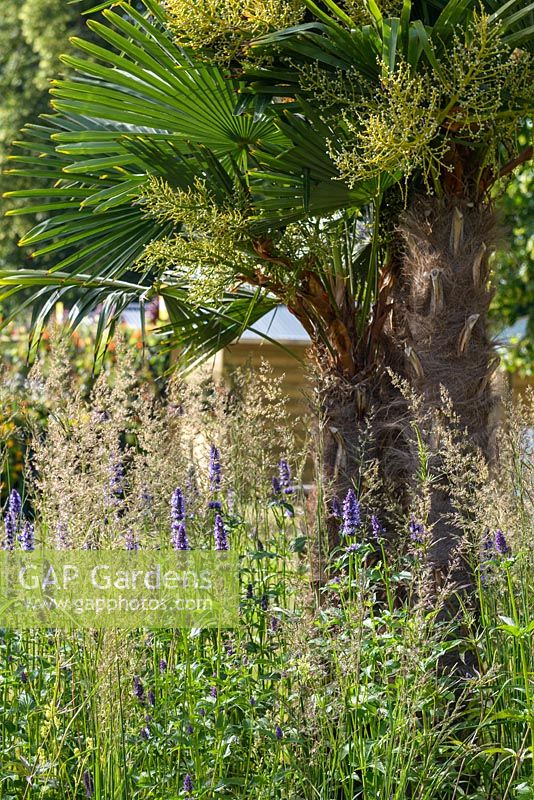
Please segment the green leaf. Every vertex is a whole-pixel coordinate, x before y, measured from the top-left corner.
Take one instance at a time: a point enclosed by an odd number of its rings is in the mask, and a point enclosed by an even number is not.
[[[473,0],[449,0],[443,9],[438,19],[432,29],[432,39],[441,42],[444,47],[448,46],[452,35],[457,27],[465,25],[466,20],[471,16],[474,6]]]
[[[364,4],[369,11],[376,27],[378,31],[382,30],[383,21],[383,17],[379,7],[375,1],[376,0],[363,0]]]
[[[356,27],[353,19],[339,6],[332,0],[324,0],[324,4],[334,15],[338,20],[351,28]],[[333,19],[311,0],[304,0],[307,7],[320,19],[326,24],[330,26],[333,24]]]

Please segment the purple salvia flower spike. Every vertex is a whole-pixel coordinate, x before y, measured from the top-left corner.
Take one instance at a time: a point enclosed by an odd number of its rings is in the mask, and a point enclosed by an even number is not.
[[[360,504],[353,489],[351,487],[348,491],[343,504],[343,524],[342,531],[343,535],[348,537],[356,535],[357,531],[361,524],[361,509]]]
[[[191,797],[193,792],[193,784],[192,779],[189,773],[184,777],[183,786],[183,790],[186,794],[187,797]]]
[[[343,514],[340,501],[338,497],[334,496],[331,500],[330,504],[331,514],[338,519],[342,518]]]
[[[126,550],[131,551],[136,551],[140,549],[140,543],[136,539],[133,531],[129,530],[126,534],[125,539],[125,546]]]
[[[13,489],[9,496],[8,504],[4,520],[5,536],[3,548],[7,550],[13,550],[20,523],[20,516],[22,508],[22,502],[21,497],[17,490]]]
[[[507,542],[503,532],[499,529],[497,529],[494,536],[494,546],[495,550],[500,556],[504,556],[510,553],[510,549]]]
[[[233,489],[229,489],[227,493],[227,505],[229,515],[234,513],[235,499],[235,492]]]
[[[86,769],[83,774],[83,782],[86,794],[86,798],[92,798],[94,791],[94,784],[93,779],[91,773]]]
[[[8,511],[4,519],[5,539],[4,538],[3,548],[9,551],[13,551],[16,536],[17,524],[16,518],[12,512]]]
[[[35,549],[34,534],[34,526],[29,522],[25,520],[19,539],[21,546],[22,550],[30,552]]]
[[[171,523],[178,523],[184,521],[186,517],[185,499],[181,488],[176,488],[172,494],[171,503]]]
[[[188,469],[188,472],[186,480],[186,486],[187,492],[189,497],[198,497],[199,493],[198,484],[195,465],[191,464]]]
[[[414,541],[421,544],[424,540],[425,529],[423,524],[418,522],[412,517],[409,526],[410,538]]]
[[[68,528],[67,524],[61,520],[56,523],[56,542],[59,549],[67,549],[69,546],[70,540]]]
[[[146,510],[150,510],[152,507],[154,498],[148,487],[144,486],[142,490],[140,495],[140,499],[142,507]]]
[[[8,510],[16,519],[20,516],[22,509],[22,501],[21,497],[19,493],[16,489],[13,489],[10,494],[8,504]]]
[[[140,702],[144,702],[144,689],[143,684],[139,676],[135,676],[133,680],[133,691],[135,696]]]
[[[288,462],[284,459],[279,460],[279,467],[280,483],[284,493],[288,495],[293,493],[292,480],[291,471]]]
[[[185,526],[186,512],[185,499],[181,488],[176,488],[172,495],[171,504],[171,542],[175,550],[189,550],[189,545]]]
[[[109,481],[110,499],[112,505],[119,505],[124,496],[124,468],[121,460],[116,455],[110,459],[110,466],[109,471],[110,477]]]
[[[221,481],[222,471],[220,459],[220,451],[215,445],[211,445],[210,450],[209,473],[210,488],[211,492],[216,493],[221,489]]]
[[[184,522],[180,522],[173,531],[172,538],[172,544],[175,550],[185,551],[190,549],[188,539]]]
[[[229,549],[228,537],[226,531],[223,520],[220,514],[217,514],[215,518],[214,531],[215,549],[219,551],[225,551]]]
[[[380,539],[384,533],[384,530],[377,516],[374,513],[371,517],[371,524],[372,534],[375,539],[376,540]]]

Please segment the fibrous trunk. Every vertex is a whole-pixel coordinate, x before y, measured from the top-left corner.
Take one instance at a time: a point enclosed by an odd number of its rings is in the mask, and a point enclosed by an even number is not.
[[[492,294],[488,279],[488,258],[495,244],[497,231],[495,215],[489,207],[417,197],[402,219],[399,231],[399,268],[393,297],[394,309],[390,325],[386,332],[385,356],[393,372],[405,378],[421,400],[422,439],[429,452],[436,451],[434,423],[449,399],[456,418],[455,426],[486,459],[490,456],[491,422],[496,403],[490,380],[499,362],[487,330],[487,314]],[[430,486],[430,510],[426,522],[432,537],[430,559],[437,572],[447,573],[457,587],[470,585],[469,571],[464,563],[455,556],[460,542],[460,531],[454,521],[455,507],[445,479]],[[398,485],[408,486],[418,466],[419,452],[407,402],[391,384],[389,411],[381,413],[390,446],[389,457],[385,452],[386,468]],[[431,466],[435,475],[441,472],[439,446]]]
[[[325,368],[324,363],[317,380],[316,413],[318,421],[314,445],[315,468],[318,481],[308,499],[309,523],[314,535],[310,544],[310,559],[313,584],[318,587],[324,584],[330,555],[339,546],[341,521],[336,509],[341,506],[349,488],[357,486],[364,472],[364,465],[370,456],[369,449],[372,445],[367,421],[373,387],[368,378],[349,378],[341,376],[338,372]]]

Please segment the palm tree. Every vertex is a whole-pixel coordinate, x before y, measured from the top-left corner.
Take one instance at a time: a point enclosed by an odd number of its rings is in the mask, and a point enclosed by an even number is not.
[[[350,188],[363,179],[383,180],[399,174],[404,206],[397,215],[379,271],[380,284],[385,288],[381,306],[392,310],[381,330],[380,352],[385,365],[407,381],[422,399],[419,415],[429,421],[414,432],[407,401],[394,382],[383,381],[376,424],[383,448],[382,464],[401,492],[410,486],[409,476],[416,474],[422,446],[429,452],[436,448],[433,439],[435,415],[451,402],[455,425],[487,459],[491,454],[491,421],[496,402],[490,379],[499,362],[488,332],[487,317],[492,295],[489,258],[501,233],[490,190],[532,155],[532,145],[521,150],[517,142],[521,123],[532,111],[532,57],[534,4],[522,2],[404,2],[398,18],[384,19],[374,0],[368,0],[370,25],[360,28],[344,9],[332,2],[325,3],[328,13],[310,2],[320,23],[266,36],[254,46],[270,53],[276,44],[279,54],[272,67],[255,70],[251,78],[256,96],[277,86],[306,104],[324,97],[326,106],[321,115],[338,135],[330,140],[330,156]],[[433,463],[434,474],[444,473],[446,478],[433,482],[427,518],[433,537],[432,560],[438,571],[449,568],[460,534],[454,525],[454,508],[442,462],[438,456]],[[284,63],[291,63],[294,87],[277,77]],[[469,580],[464,567],[455,568],[457,582]]]
[[[52,270],[2,271],[0,278],[6,296],[34,286],[22,304],[32,305],[36,336],[57,300],[77,286],[79,293],[69,315],[73,324],[100,306],[99,354],[122,308],[135,297],[143,303],[156,293],[165,298],[170,317],[167,340],[180,345],[182,364],[192,366],[224,346],[281,300],[302,323],[312,339],[312,359],[319,377],[320,455],[327,500],[358,480],[365,418],[374,406],[382,450],[405,453],[394,475],[406,482],[415,454],[405,405],[385,371],[390,366],[421,392],[428,407],[436,406],[441,383],[449,390],[455,408],[476,443],[487,449],[488,416],[492,404],[488,380],[493,356],[484,325],[488,302],[487,261],[494,239],[494,219],[488,194],[492,183],[527,156],[513,151],[513,127],[529,112],[528,51],[534,3],[463,0],[404,1],[399,17],[384,18],[374,0],[363,2],[368,20],[356,20],[331,0],[320,5],[305,0],[306,14],[292,27],[258,36],[257,25],[239,35],[229,64],[221,64],[216,48],[195,50],[156,0],[143,0],[146,14],[124,3],[122,13],[104,10],[104,21],[87,23],[100,42],[74,41],[83,56],[63,58],[76,77],[54,82],[51,92],[54,113],[27,127],[14,172],[44,180],[45,187],[12,194],[32,198],[30,208],[44,218],[22,241],[37,257],[61,251],[62,257]],[[436,563],[447,562],[455,531],[447,527],[448,493],[435,490],[430,517],[437,542],[447,539],[446,555],[435,552]],[[337,544],[337,525],[330,518],[327,547]],[[483,35],[485,43],[478,58],[476,40]]]

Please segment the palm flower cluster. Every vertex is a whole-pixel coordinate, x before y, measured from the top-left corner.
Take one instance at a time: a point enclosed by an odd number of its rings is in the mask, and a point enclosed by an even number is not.
[[[137,261],[140,265],[164,272],[169,263],[179,264],[182,274],[187,277],[189,284],[189,300],[193,306],[216,298],[229,288],[234,279],[235,269],[244,271],[255,264],[256,259],[245,252],[241,244],[248,231],[245,197],[239,191],[234,192],[223,202],[218,201],[212,194],[203,180],[198,179],[193,187],[186,191],[177,190],[162,178],[152,177],[146,182],[141,202],[147,214],[163,222],[171,221],[180,228],[180,233],[156,239],[148,243]]]
[[[170,21],[170,27],[178,43],[194,50],[203,52],[209,50],[211,57],[224,64],[229,63],[242,49],[247,42],[272,30],[288,27],[297,23],[303,18],[305,7],[301,0],[249,0],[238,4],[231,0],[198,0],[194,3],[183,0],[164,0],[164,6]]]

